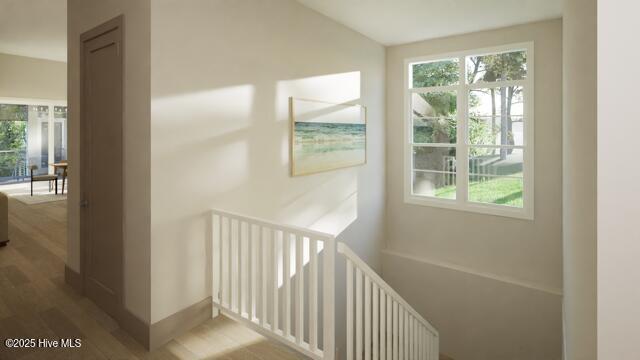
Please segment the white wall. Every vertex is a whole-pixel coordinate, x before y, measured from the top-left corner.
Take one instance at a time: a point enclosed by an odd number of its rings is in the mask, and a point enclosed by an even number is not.
[[[385,52],[382,46],[290,0],[251,1],[243,0],[193,0],[188,2],[173,0],[153,0],[152,5],[152,169],[151,174],[152,204],[152,322],[156,322],[210,295],[210,278],[206,227],[207,211],[213,207],[341,235],[339,239],[349,244],[375,268],[379,268],[379,257],[383,236],[384,196],[384,70]],[[289,176],[289,139],[288,96],[340,102],[350,101],[368,106],[368,163],[364,166],[293,178]]]
[[[588,360],[597,358],[596,347],[596,306],[596,150],[597,102],[596,57],[596,0],[564,0],[563,34],[565,47],[563,53],[564,112],[563,145],[564,162],[563,175],[563,226],[564,278],[564,335],[565,355],[567,360]],[[616,176],[615,187],[621,186],[620,177]]]
[[[5,54],[0,54],[0,97],[59,100],[65,100],[67,97],[67,64],[62,62]]]
[[[124,243],[124,291],[125,307],[133,314],[145,322],[150,322],[150,252],[149,248],[150,230],[150,191],[149,187],[150,155],[150,0],[68,0],[67,8],[68,34],[68,118],[69,138],[68,142],[69,178],[69,182],[77,186],[80,182],[80,154],[79,150],[80,132],[80,34],[119,15],[124,14],[124,161]],[[68,248],[67,265],[74,270],[80,271],[79,216],[80,187],[72,186],[69,191],[68,204]]]
[[[640,352],[640,265],[640,228],[637,223],[640,218],[640,169],[638,165],[639,149],[637,139],[640,132],[640,109],[638,105],[638,86],[640,75],[635,69],[640,53],[638,45],[638,22],[637,15],[640,10],[640,4],[634,1],[609,0],[597,2],[597,39],[598,44],[597,73],[598,90],[597,95],[597,252],[597,285],[598,359],[638,359]]]
[[[473,359],[557,359],[561,354],[562,225],[562,23],[560,19],[390,47],[387,51],[387,249],[384,253],[383,274],[398,291],[441,331],[441,351],[458,360]],[[535,219],[531,221],[423,206],[405,204],[403,198],[403,84],[404,58],[533,41],[535,50]]]

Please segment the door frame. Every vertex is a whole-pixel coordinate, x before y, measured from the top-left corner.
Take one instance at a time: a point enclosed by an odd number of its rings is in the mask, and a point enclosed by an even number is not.
[[[80,153],[80,182],[76,185],[79,189],[80,201],[77,205],[80,209],[79,213],[80,229],[80,274],[82,282],[82,294],[87,295],[87,264],[89,253],[89,248],[87,240],[90,236],[90,230],[88,222],[88,215],[82,205],[86,193],[93,190],[88,184],[89,166],[90,160],[83,154],[89,154],[90,146],[87,139],[90,124],[86,115],[85,80],[86,61],[85,56],[85,43],[97,37],[118,29],[120,30],[119,46],[122,74],[122,101],[121,127],[122,131],[122,156],[120,169],[122,186],[122,201],[123,205],[121,211],[122,222],[121,237],[122,242],[120,258],[121,272],[117,287],[118,306],[116,319],[120,324],[125,316],[124,295],[124,241],[125,237],[124,226],[124,135],[125,106],[124,85],[125,76],[124,27],[124,15],[119,15],[85,32],[80,35],[80,102],[80,119],[79,123],[80,131],[79,143]]]

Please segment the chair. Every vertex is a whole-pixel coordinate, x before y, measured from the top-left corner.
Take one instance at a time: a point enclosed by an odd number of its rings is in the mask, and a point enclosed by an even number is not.
[[[57,175],[47,175],[49,174],[43,175],[34,175],[35,170],[39,169],[37,165],[31,165],[30,167],[31,189],[31,196],[33,196],[33,183],[39,181],[49,181],[49,191],[51,191],[52,186],[52,182],[55,182],[55,194],[57,194]]]
[[[62,189],[61,194],[64,194],[65,186],[66,179],[68,175],[67,171],[67,167],[66,166],[62,168],[62,174],[61,172],[62,178]],[[60,163],[67,164],[67,160],[61,160]]]

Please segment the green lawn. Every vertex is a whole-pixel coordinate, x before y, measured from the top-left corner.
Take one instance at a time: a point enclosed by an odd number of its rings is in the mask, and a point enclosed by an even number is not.
[[[517,178],[500,178],[496,177],[482,182],[476,181],[472,178],[470,182],[469,193],[469,200],[474,202],[498,204],[519,207],[523,207],[523,188],[522,181]],[[435,195],[437,198],[443,198],[454,199],[456,194],[455,186],[451,185],[437,189]]]

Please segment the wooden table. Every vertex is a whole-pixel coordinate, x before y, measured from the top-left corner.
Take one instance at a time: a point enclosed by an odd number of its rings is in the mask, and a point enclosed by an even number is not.
[[[62,190],[61,194],[64,194],[64,191],[67,173],[68,163],[66,162],[57,162],[59,163],[48,164],[54,168],[54,174],[57,174],[57,169],[62,169],[62,179],[63,181],[62,186]]]

